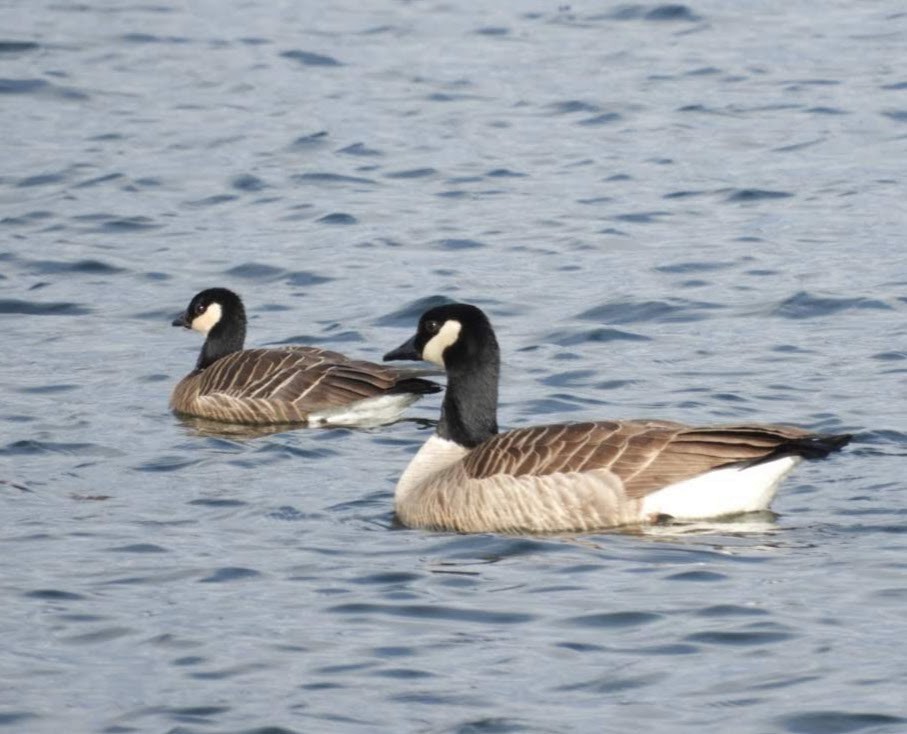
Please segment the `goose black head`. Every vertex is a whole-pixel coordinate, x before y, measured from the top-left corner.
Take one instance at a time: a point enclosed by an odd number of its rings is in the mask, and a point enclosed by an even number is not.
[[[478,361],[497,360],[498,348],[492,327],[486,315],[477,307],[461,303],[441,305],[428,310],[421,316],[416,334],[401,346],[384,355],[384,360],[424,360],[448,369],[469,366]]]
[[[209,334],[213,329],[223,322],[227,322],[245,324],[245,312],[240,296],[226,288],[210,288],[197,293],[192,299],[186,310],[172,322],[172,326],[180,326],[198,331],[205,335]]]

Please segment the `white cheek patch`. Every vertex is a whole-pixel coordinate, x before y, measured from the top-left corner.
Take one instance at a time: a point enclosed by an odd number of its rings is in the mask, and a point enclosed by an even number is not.
[[[216,302],[209,305],[205,312],[193,319],[191,323],[191,328],[206,335],[218,324],[222,316],[222,307]]]
[[[444,368],[443,354],[445,350],[456,342],[459,336],[462,326],[460,322],[455,320],[447,320],[437,334],[428,341],[423,349],[422,358],[427,361],[435,364]]]

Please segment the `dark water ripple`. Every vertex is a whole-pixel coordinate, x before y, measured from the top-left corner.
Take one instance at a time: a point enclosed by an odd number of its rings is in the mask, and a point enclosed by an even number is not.
[[[484,610],[476,610],[445,608],[436,606],[406,605],[343,604],[333,607],[330,611],[340,614],[359,615],[370,617],[377,614],[387,614],[393,616],[424,618],[435,620],[445,620],[457,622],[468,622],[493,625],[508,624],[517,624],[527,622],[532,619],[532,615],[512,613],[501,613]]]
[[[227,567],[218,569],[211,574],[200,580],[203,583],[228,583],[240,580],[254,578],[260,576],[260,572],[253,569],[232,567]]]
[[[301,136],[295,139],[292,144],[292,147],[299,149],[303,149],[320,146],[321,144],[325,143],[329,135],[327,131],[322,130],[317,132]]]
[[[891,310],[891,306],[879,300],[862,297],[850,298],[820,297],[806,292],[799,292],[786,299],[773,310],[775,315],[791,319],[802,319],[828,316],[846,310],[857,309]]]
[[[338,153],[354,156],[365,157],[378,157],[384,155],[381,151],[370,147],[363,143],[357,142],[340,149]]]
[[[53,454],[65,454],[83,456],[100,456],[113,457],[123,455],[119,450],[90,443],[66,443],[48,442],[33,440],[20,440],[8,444],[0,450],[0,455],[19,455],[42,454],[48,453]]]
[[[0,350],[0,489],[5,599],[0,727],[10,731],[203,732],[274,734],[309,731],[568,732],[898,732],[907,728],[898,640],[904,636],[904,395],[907,287],[899,245],[904,233],[904,77],[891,61],[903,48],[897,3],[811,9],[775,2],[746,10],[659,2],[519,9],[457,5],[283,4],[227,2],[191,10],[172,4],[49,5],[34,13],[0,7],[1,95],[11,112],[2,136],[0,294],[5,349]],[[482,304],[497,326],[503,357],[501,425],[636,416],[703,422],[778,421],[856,433],[852,448],[827,462],[804,464],[783,486],[773,512],[715,523],[678,523],[579,537],[529,538],[429,533],[400,528],[391,514],[394,480],[437,421],[440,395],[425,399],[400,423],[378,430],[252,430],[173,417],[166,408],[169,388],[194,363],[200,344],[169,327],[173,315],[200,287],[231,286],[245,295],[251,317],[249,344],[317,343],[375,360],[409,336],[423,309],[458,298]]]
[[[368,178],[352,176],[327,172],[310,172],[293,175],[291,179],[299,183],[314,185],[332,184],[340,186],[347,184],[353,184],[374,185],[378,182]]]
[[[702,19],[686,5],[678,4],[665,4],[661,5],[623,5],[605,18],[617,20],[636,20],[640,19],[650,21],[674,21],[697,22]]]
[[[317,219],[316,221],[323,224],[350,225],[358,223],[358,220],[352,215],[342,212],[334,212]]]
[[[78,304],[63,302],[38,302],[13,299],[0,299],[0,314],[16,314],[34,316],[80,316],[90,313],[90,309]]]
[[[37,715],[29,712],[8,711],[6,712],[0,712],[0,726],[19,725],[23,722],[39,718]]]
[[[856,732],[868,729],[872,731],[896,731],[892,727],[907,723],[907,719],[900,717],[869,713],[852,713],[844,711],[826,710],[810,712],[782,718],[778,720],[778,724],[786,731],[796,734],[845,734],[849,732]]]
[[[650,623],[661,619],[661,615],[641,612],[616,612],[610,613],[587,615],[572,618],[566,621],[571,626],[612,628],[633,627]]]
[[[28,268],[36,273],[45,275],[65,273],[104,275],[111,275],[125,271],[125,269],[117,267],[109,263],[94,259],[86,259],[72,262],[48,260],[40,261],[34,261],[27,263]]]
[[[36,50],[41,47],[37,42],[14,40],[0,40],[0,53],[18,53]]]
[[[330,56],[320,54],[301,50],[292,50],[281,52],[280,56],[296,61],[304,66],[315,67],[338,67],[343,65],[339,61]]]
[[[29,598],[53,601],[70,601],[81,600],[85,598],[81,595],[60,590],[45,589],[28,592],[24,595]]]
[[[292,286],[310,287],[330,282],[333,278],[306,271],[287,272],[281,268],[263,263],[249,262],[232,267],[223,273],[228,278],[267,282],[280,280]]]
[[[794,194],[788,192],[753,189],[740,189],[730,193],[727,197],[727,202],[754,202],[778,199],[784,199],[792,197]]]
[[[631,341],[630,342],[650,341],[650,338],[644,335],[612,328],[597,328],[592,330],[578,331],[574,329],[557,332],[553,332],[545,337],[545,341],[549,341],[563,347],[568,347],[597,342]]]
[[[684,299],[672,299],[668,301],[616,301],[603,304],[579,313],[577,319],[622,324],[620,323],[662,322],[697,321],[705,317],[704,312],[722,309],[722,305],[714,303],[688,301]]]
[[[31,95],[39,97],[55,98],[70,101],[80,101],[89,99],[88,94],[73,88],[53,84],[43,79],[33,78],[0,78],[0,95]]]

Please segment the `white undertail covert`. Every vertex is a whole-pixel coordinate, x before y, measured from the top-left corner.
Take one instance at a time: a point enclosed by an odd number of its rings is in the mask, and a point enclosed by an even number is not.
[[[645,497],[642,502],[641,513],[642,519],[650,521],[661,515],[668,515],[677,519],[696,519],[709,518],[767,510],[782,479],[801,461],[800,457],[787,456],[749,466],[731,466],[712,470],[701,475],[667,486]]]

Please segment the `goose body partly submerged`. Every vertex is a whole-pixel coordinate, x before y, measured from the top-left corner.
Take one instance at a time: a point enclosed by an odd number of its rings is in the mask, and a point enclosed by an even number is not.
[[[378,425],[396,419],[406,407],[425,394],[437,392],[442,388],[438,384],[414,375],[415,371],[398,370],[370,362],[351,359],[339,353],[314,347],[292,346],[244,350],[246,315],[239,295],[225,288],[213,288],[197,293],[183,314],[173,321],[173,325],[197,330],[206,336],[196,367],[176,385],[169,401],[174,412],[219,421],[245,424]]]
[[[498,434],[496,415],[500,358],[496,337],[483,311],[467,304],[450,304],[429,310],[421,317],[416,335],[383,359],[423,359],[446,368],[448,382],[437,432],[421,448],[399,480],[395,493],[395,511],[406,526],[465,532],[542,532],[587,531],[622,525],[652,523],[666,516],[681,520],[705,519],[767,509],[781,480],[802,459],[822,458],[845,445],[851,436],[817,434],[799,428],[774,425],[737,425],[697,427],[659,420],[608,421],[527,427]]]

